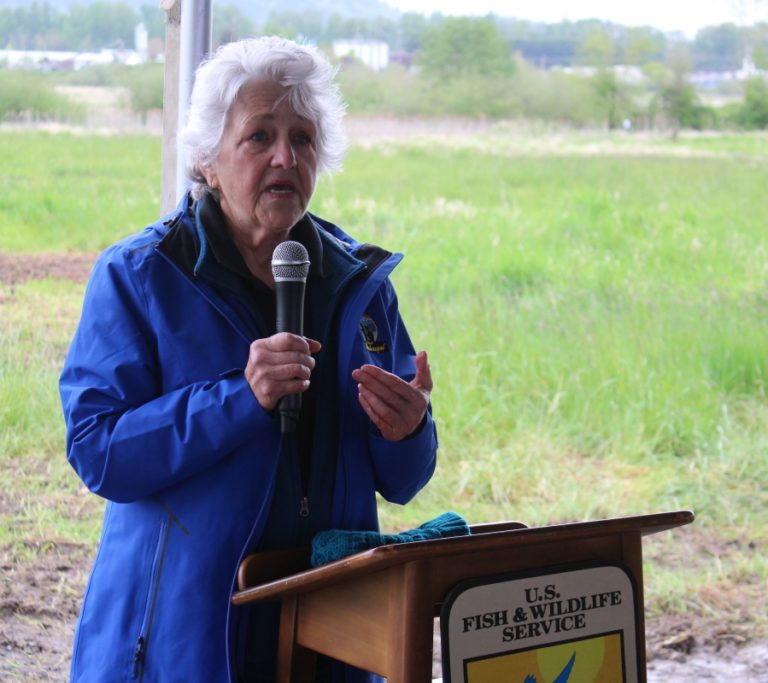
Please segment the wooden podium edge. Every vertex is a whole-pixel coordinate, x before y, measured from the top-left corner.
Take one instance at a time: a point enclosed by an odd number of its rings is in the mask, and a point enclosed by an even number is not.
[[[549,541],[567,532],[569,539],[574,539],[639,531],[641,537],[689,524],[695,519],[692,510],[675,511],[537,527],[526,527],[518,522],[498,523],[473,527],[473,535],[382,546],[355,554],[323,566],[306,570],[255,586],[249,586],[232,594],[232,603],[237,606],[256,601],[286,597],[316,590],[347,581],[361,574],[382,570],[397,564],[424,559],[474,552],[473,545],[478,535],[483,535],[483,552],[513,544],[523,547]]]

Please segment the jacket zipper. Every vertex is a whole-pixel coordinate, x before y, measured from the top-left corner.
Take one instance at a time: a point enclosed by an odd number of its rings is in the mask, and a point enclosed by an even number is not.
[[[304,518],[309,516],[310,512],[309,503],[309,499],[307,495],[303,495],[300,501],[299,512],[299,516]]]
[[[141,669],[143,668],[146,651],[145,640],[144,636],[139,636],[134,652],[132,674],[133,678],[137,678]]]
[[[144,677],[147,649],[153,623],[158,594],[160,578],[162,572],[166,550],[169,538],[170,526],[167,521],[163,521],[160,530],[157,547],[151,570],[150,581],[147,597],[147,604],[144,618],[134,651],[132,673],[133,678],[141,682]]]

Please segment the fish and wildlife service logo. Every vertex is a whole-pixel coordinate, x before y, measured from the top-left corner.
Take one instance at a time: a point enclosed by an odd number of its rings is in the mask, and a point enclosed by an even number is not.
[[[364,339],[366,349],[370,352],[375,353],[382,353],[388,350],[386,342],[378,340],[378,328],[374,320],[366,314],[360,321],[360,329]]]

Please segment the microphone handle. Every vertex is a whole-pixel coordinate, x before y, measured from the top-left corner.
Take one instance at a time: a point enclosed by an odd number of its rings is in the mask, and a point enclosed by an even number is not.
[[[303,336],[303,317],[304,307],[305,281],[280,281],[275,283],[276,305],[276,326],[277,332],[288,332]],[[296,393],[282,397],[278,404],[282,433],[294,432],[297,426],[301,407],[301,393]]]

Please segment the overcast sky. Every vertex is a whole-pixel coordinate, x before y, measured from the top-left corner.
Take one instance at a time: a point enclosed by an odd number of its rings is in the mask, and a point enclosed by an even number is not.
[[[403,11],[414,11],[428,14],[439,11],[445,14],[470,15],[493,13],[500,15],[547,22],[596,18],[630,26],[639,25],[650,25],[665,31],[682,31],[691,38],[701,26],[732,22],[739,23],[743,18],[748,23],[762,20],[768,22],[768,1],[764,0],[642,0],[528,0],[524,2],[517,0],[387,0],[388,4],[395,6]]]

